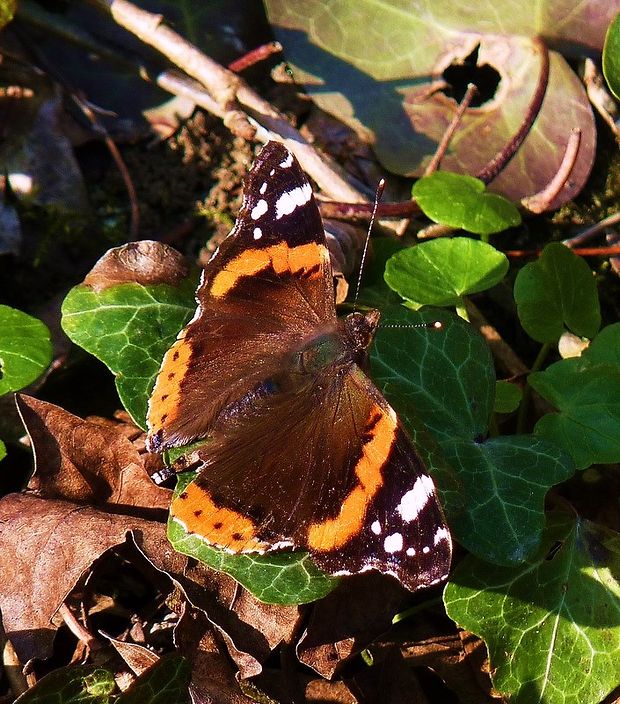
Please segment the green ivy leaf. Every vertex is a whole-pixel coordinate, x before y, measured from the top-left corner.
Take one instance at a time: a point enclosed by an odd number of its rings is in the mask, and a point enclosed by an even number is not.
[[[455,470],[461,485],[461,497],[467,507],[467,511],[458,513],[452,517],[451,527],[460,544],[471,552],[495,564],[508,565],[519,563],[535,552],[539,545],[544,527],[544,499],[550,487],[567,479],[574,473],[574,467],[562,450],[553,443],[527,435],[494,437],[480,443],[455,439],[441,444],[444,454]]]
[[[186,533],[178,523],[171,518],[168,522],[168,539],[177,551],[190,556],[217,570],[228,573],[262,602],[284,605],[307,603],[322,598],[336,587],[339,580],[322,573],[312,561],[308,553],[296,552],[261,555],[232,555],[223,550],[219,550],[208,545],[197,536]],[[189,483],[195,477],[195,473],[185,473],[179,475],[175,492],[175,497],[184,490]]]
[[[34,381],[46,370],[52,359],[52,347],[49,330],[45,324],[36,318],[8,306],[0,305],[0,396],[21,389]]]
[[[602,60],[603,73],[610,89],[616,98],[620,100],[620,13],[614,19],[608,28],[606,35],[603,51]]]
[[[615,323],[602,329],[591,342],[589,346],[582,354],[582,359],[587,361],[588,364],[593,365],[598,363],[615,365],[620,369],[620,323]]]
[[[192,672],[190,664],[183,656],[172,654],[161,659],[138,677],[136,681],[117,700],[114,704],[190,704],[189,686]]]
[[[121,402],[137,424],[144,429],[148,399],[163,357],[176,338],[179,331],[187,321],[195,308],[194,295],[195,282],[186,279],[178,288],[164,284],[146,286],[135,283],[120,284],[98,292],[85,285],[76,286],[69,292],[62,306],[62,325],[69,338],[102,361],[116,376],[116,384]]]
[[[457,540],[475,554],[499,564],[510,564],[521,560],[535,551],[540,541],[544,520],[544,496],[551,486],[570,477],[574,470],[569,458],[552,444],[532,436],[515,436],[486,439],[488,422],[493,409],[494,371],[489,349],[480,335],[459,318],[445,311],[425,311],[415,314],[401,307],[393,307],[384,312],[381,325],[397,324],[394,328],[380,326],[371,359],[372,376],[399,414],[414,440],[418,441],[419,418],[423,419],[452,468],[451,477],[431,464],[429,468],[436,478],[453,534]]]
[[[506,414],[514,412],[518,407],[521,401],[522,395],[522,390],[517,384],[501,380],[496,382],[496,389],[494,405],[494,412],[499,413]]]
[[[595,463],[614,463],[620,461],[620,376],[620,366],[608,364],[590,364],[585,353],[582,358],[562,360],[551,365],[544,371],[530,374],[529,382],[533,389],[557,408],[559,412],[546,414],[536,424],[535,433],[556,443],[571,455],[578,469],[583,469]]]
[[[546,246],[538,260],[523,267],[517,275],[514,288],[514,295],[521,324],[527,333],[536,341],[553,343],[557,341],[566,328],[577,336],[592,338],[599,329],[601,318],[595,279],[587,263],[560,243],[553,243]]]
[[[475,177],[442,171],[438,171],[421,178],[413,185],[412,194],[425,214],[434,222],[465,230],[474,234],[487,235],[519,225],[521,221],[520,213],[513,203],[502,196],[488,192],[484,183]]]
[[[114,694],[118,692],[113,674],[106,670],[94,665],[84,665],[59,668],[41,678],[35,685],[16,700],[14,704],[110,704],[116,700]]]
[[[509,263],[505,255],[486,243],[463,237],[457,237],[450,239],[436,239],[399,251],[388,260],[385,271],[385,280],[390,288],[413,304],[416,309],[426,305],[464,307],[464,296],[487,290],[501,281],[507,273]]]
[[[472,556],[466,557],[455,570],[445,590],[444,599],[448,614],[462,627],[483,637],[488,647],[494,686],[515,704],[597,704],[618,684],[618,663],[620,659],[620,586],[617,577],[620,572],[620,537],[612,531],[576,517],[557,513],[549,516],[542,544],[537,554],[519,567],[499,567],[487,564]]]

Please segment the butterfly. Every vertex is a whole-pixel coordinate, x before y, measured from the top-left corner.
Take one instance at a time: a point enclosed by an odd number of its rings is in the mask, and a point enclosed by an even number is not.
[[[258,156],[245,181],[243,202],[236,224],[205,267],[196,293],[197,309],[164,358],[149,402],[147,448],[154,453],[209,438],[200,452],[201,465],[199,475],[172,501],[171,516],[184,530],[210,545],[234,554],[292,550],[307,550],[320,568],[331,575],[348,575],[373,570],[394,576],[410,591],[434,584],[446,578],[451,560],[451,540],[432,480],[418,452],[391,406],[364,372],[367,352],[379,322],[379,311],[354,312],[341,319],[336,314],[332,269],[321,217],[308,180],[294,156],[281,143],[269,142]]]

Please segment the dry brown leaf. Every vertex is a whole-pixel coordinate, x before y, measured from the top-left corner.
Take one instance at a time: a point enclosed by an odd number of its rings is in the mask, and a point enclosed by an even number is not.
[[[119,429],[84,420],[52,404],[25,395],[17,395],[16,403],[32,444],[35,461],[35,471],[28,488],[44,498],[65,500],[97,505],[110,504],[132,508],[132,513],[145,517],[165,520],[171,497],[171,492],[156,485],[151,481],[144,465],[144,457]]]
[[[368,573],[341,581],[339,587],[315,605],[306,631],[298,644],[297,653],[300,660],[324,677],[331,678],[343,663],[362,649],[379,635],[389,629],[393,617],[399,606],[409,594],[397,581],[376,573]]]
[[[109,514],[91,507],[63,501],[45,499],[28,494],[11,494],[0,500],[0,571],[4,586],[0,593],[0,609],[4,617],[5,628],[22,662],[26,663],[34,657],[49,658],[56,629],[52,624],[52,618],[75,585],[105,551],[124,542],[128,531],[139,531],[148,541],[150,550],[158,552],[162,560],[177,568],[182,566],[165,536],[165,525],[133,517]]]
[[[147,670],[154,664],[160,660],[159,656],[144,646],[134,643],[122,641],[114,638],[106,634],[102,634],[107,638],[134,674],[138,676]]]
[[[250,704],[251,700],[241,692],[232,667],[223,647],[221,647],[210,622],[204,613],[186,604],[182,615],[175,629],[175,642],[181,654],[188,658],[192,664],[192,685],[194,701],[204,701],[210,704]]]
[[[188,276],[189,268],[183,256],[174,248],[157,241],[144,240],[130,243],[108,250],[98,261],[86,277],[83,283],[98,292],[122,283],[138,283],[143,285],[164,284],[178,286],[179,282]]]

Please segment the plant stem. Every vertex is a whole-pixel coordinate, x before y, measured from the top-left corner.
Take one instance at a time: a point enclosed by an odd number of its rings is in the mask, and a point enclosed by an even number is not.
[[[527,419],[527,412],[529,408],[531,396],[531,387],[526,377],[526,383],[523,390],[523,394],[519,410],[517,422],[517,434],[521,434],[525,432],[525,428]],[[530,370],[530,374],[539,370],[542,366],[552,347],[551,343],[546,342],[542,345],[536,358]]]

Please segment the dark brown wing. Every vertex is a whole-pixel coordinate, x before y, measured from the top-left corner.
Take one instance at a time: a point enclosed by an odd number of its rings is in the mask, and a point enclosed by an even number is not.
[[[355,364],[340,376],[324,374],[289,394],[265,396],[247,416],[215,432],[214,440],[201,451],[205,464],[200,476],[172,503],[172,516],[186,531],[231,552],[263,552],[284,548],[309,549],[318,565],[331,574],[351,574],[373,569],[393,575],[411,590],[445,579],[450,565],[451,542],[435,492],[434,485],[415,448],[384,398]]]
[[[235,227],[205,268],[196,296],[198,305],[194,316],[165,356],[149,403],[147,447],[153,452],[184,445],[208,434],[219,414],[231,404],[245,397],[281,368],[286,353],[322,326],[335,320],[332,272],[321,218],[308,181],[296,160],[281,144],[271,142],[265,146],[250,171],[245,184],[243,204]]]

